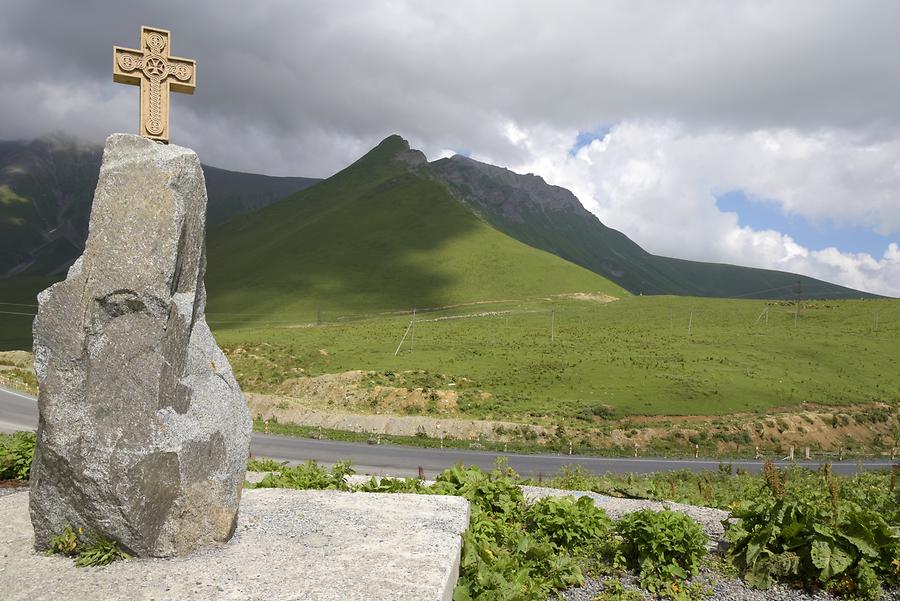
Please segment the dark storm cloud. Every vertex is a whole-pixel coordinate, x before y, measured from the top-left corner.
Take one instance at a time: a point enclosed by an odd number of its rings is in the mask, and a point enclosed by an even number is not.
[[[813,223],[835,223],[896,233],[900,183],[900,3],[888,0],[715,2],[464,0],[451,2],[385,1],[87,1],[2,0],[0,19],[0,139],[28,138],[59,129],[98,141],[113,131],[137,131],[138,89],[111,82],[112,45],[137,46],[141,24],[172,29],[172,53],[199,61],[195,96],[172,95],[172,142],[195,148],[207,164],[269,174],[326,176],[346,165],[390,133],[401,133],[430,157],[462,148],[479,158],[542,175],[575,191],[590,210],[652,251],[692,258],[792,270],[876,292],[900,295],[900,250],[892,243],[881,257],[802,247],[781,231],[740,227],[736,215],[719,211],[715,195],[738,189]],[[579,131],[610,132],[575,155],[570,151]]]
[[[133,131],[137,117],[137,89],[111,83],[111,45],[136,46],[140,24],[171,28],[174,54],[198,59],[198,88],[194,97],[173,96],[173,142],[194,146],[206,161],[232,168],[284,174],[327,175],[391,132],[399,132],[432,154],[447,148],[468,148],[515,163],[521,152],[503,135],[504,122],[578,131],[630,119],[674,119],[696,128],[748,129],[789,127],[798,129],[845,128],[867,137],[894,136],[900,127],[900,38],[894,29],[900,20],[900,2],[681,2],[464,2],[442,3],[400,2],[54,2],[31,0],[5,3],[0,24],[0,138],[29,137],[59,128],[97,139],[113,131]]]

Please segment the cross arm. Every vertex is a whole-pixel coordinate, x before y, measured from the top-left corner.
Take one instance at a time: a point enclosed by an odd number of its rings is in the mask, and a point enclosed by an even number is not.
[[[141,81],[141,71],[143,64],[143,53],[139,50],[132,49],[114,46],[113,67],[113,79],[115,82],[135,85],[140,85]]]
[[[170,89],[175,92],[193,94],[196,87],[195,75],[196,71],[196,65],[194,60],[171,56],[167,58],[168,66]]]

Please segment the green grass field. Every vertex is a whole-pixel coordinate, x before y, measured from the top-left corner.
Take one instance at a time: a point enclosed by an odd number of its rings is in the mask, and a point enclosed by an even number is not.
[[[795,325],[794,307],[789,303],[673,297],[630,297],[611,303],[556,299],[472,306],[418,315],[413,350],[408,337],[397,357],[394,353],[410,321],[410,315],[376,317],[307,327],[275,322],[243,326],[209,315],[210,322],[226,351],[239,346],[251,351],[232,356],[241,383],[250,390],[275,391],[280,382],[299,373],[314,375],[356,369],[390,372],[428,370],[416,376],[416,384],[445,388],[450,381],[459,385],[461,412],[479,418],[542,417],[576,417],[586,411],[608,412],[602,405],[612,406],[618,415],[719,415],[797,405],[801,403],[842,404],[900,401],[900,300],[805,301]],[[489,391],[493,397],[484,400],[476,391]],[[494,314],[477,317],[462,317],[486,312]]]

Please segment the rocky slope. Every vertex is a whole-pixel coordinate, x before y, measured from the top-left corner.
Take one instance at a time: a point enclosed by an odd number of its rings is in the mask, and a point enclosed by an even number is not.
[[[527,244],[552,253],[610,279],[635,294],[665,294],[697,296],[795,299],[798,279],[802,298],[858,298],[872,295],[819,280],[784,272],[712,263],[691,261],[654,255],[646,251],[621,232],[607,227],[581,205],[580,201],[568,189],[548,184],[540,176],[517,174],[507,169],[487,164],[459,155],[429,163],[428,170],[449,186],[454,193],[497,229]]]

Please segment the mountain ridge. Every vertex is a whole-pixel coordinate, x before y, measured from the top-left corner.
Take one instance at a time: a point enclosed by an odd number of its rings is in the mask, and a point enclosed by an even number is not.
[[[49,276],[61,275],[81,252],[86,238],[90,208],[104,147],[58,132],[32,140],[0,141],[0,277],[19,274]],[[236,215],[252,211],[318,182],[318,178],[268,176],[238,172],[203,165],[209,198],[208,221],[212,224],[220,223]]]
[[[386,167],[385,156],[399,169],[415,172],[443,183],[453,195],[488,224],[507,235],[534,248],[549,252],[613,281],[634,294],[669,294],[702,296],[795,299],[799,282],[800,298],[868,298],[877,296],[797,274],[721,263],[700,262],[650,254],[620,231],[607,227],[567,189],[547,183],[539,174],[519,174],[506,168],[484,163],[458,154],[430,162],[399,135],[393,133],[349,167],[371,164],[373,178]],[[102,148],[59,133],[30,141],[0,142],[0,235],[0,277],[14,275],[59,276],[81,251],[86,234],[89,209]],[[237,215],[246,215],[322,181],[314,178],[284,178],[230,171],[204,165],[210,199],[208,221],[211,228]]]
[[[874,298],[879,296],[809,277],[787,272],[720,263],[693,261],[657,255],[648,252],[621,232],[605,225],[592,213],[586,209],[571,191],[545,182],[542,177],[532,174],[525,175],[459,155],[429,163],[429,168],[451,188],[459,198],[499,230],[525,243],[555,254],[614,281],[634,294],[665,294],[730,298],[810,299],[815,298]]]

